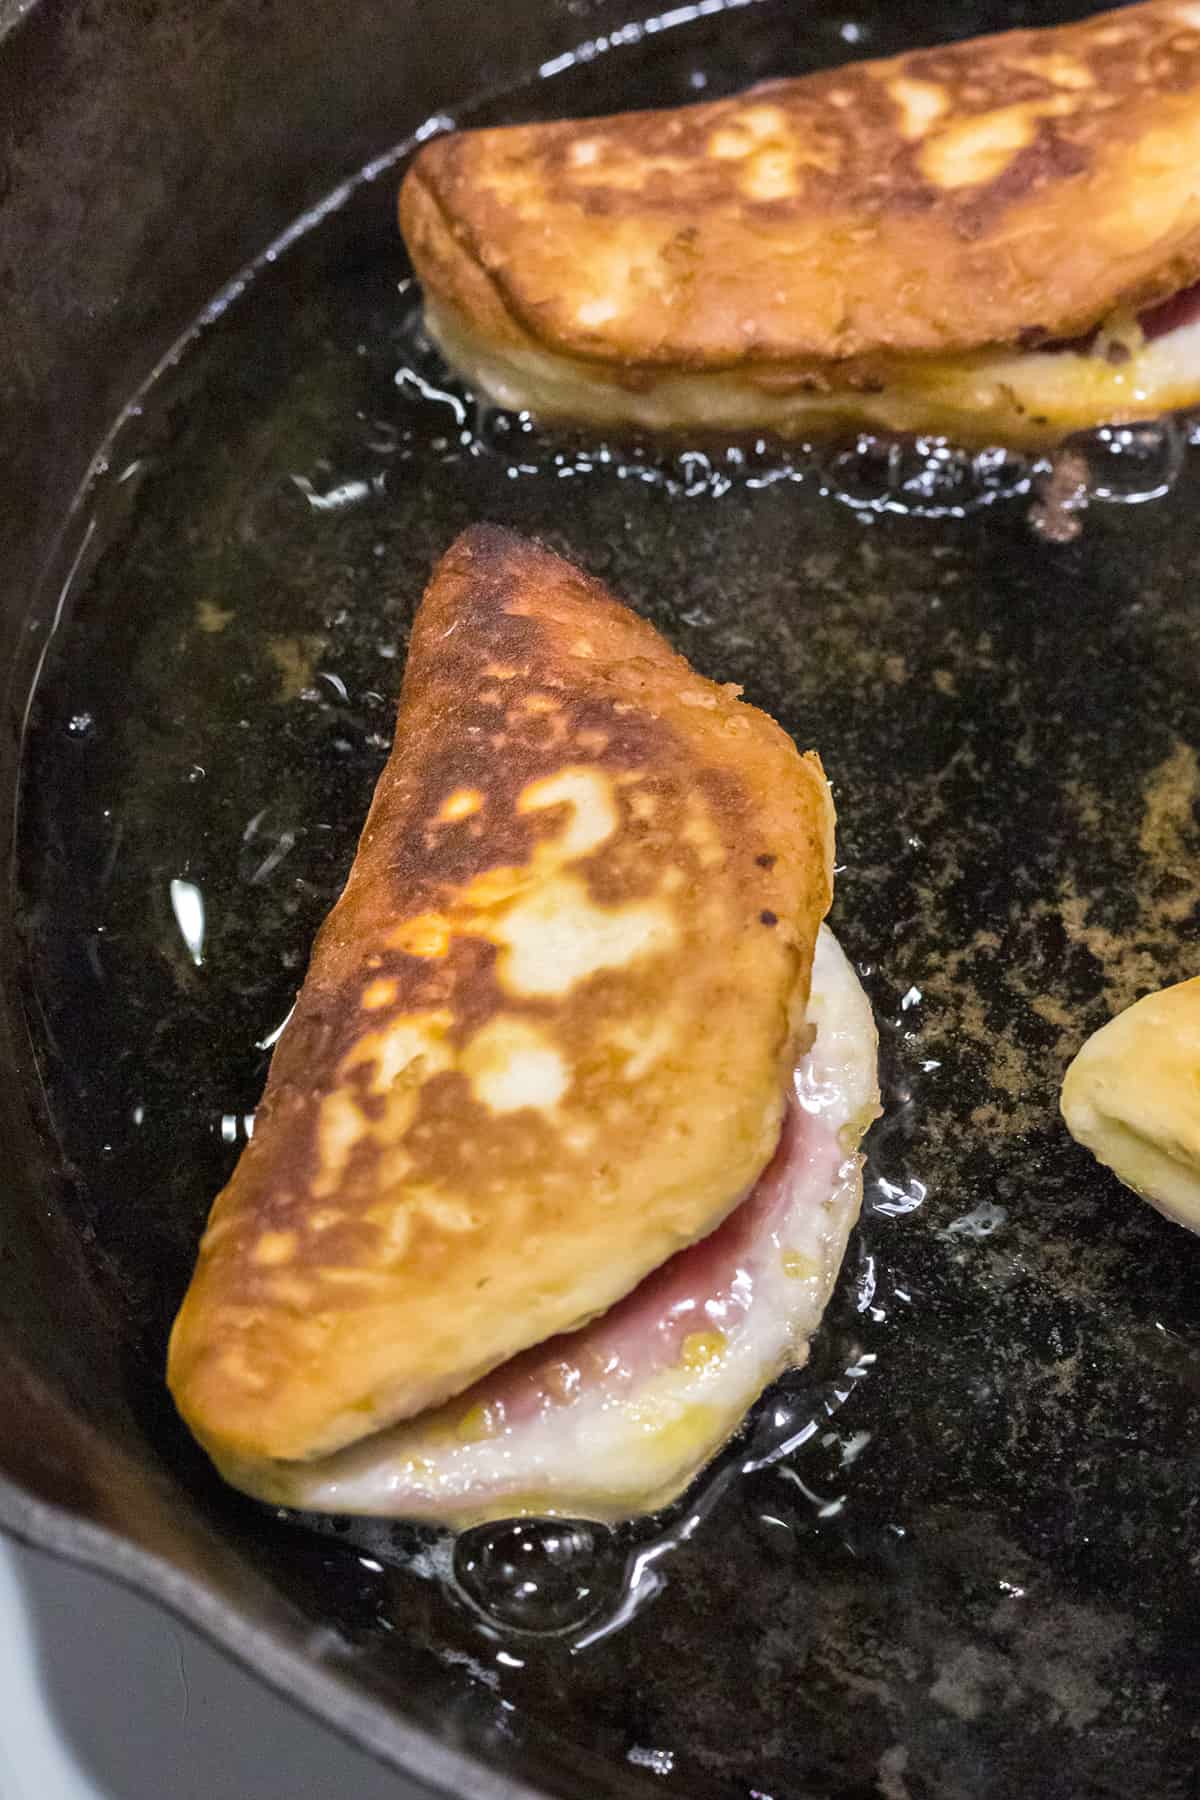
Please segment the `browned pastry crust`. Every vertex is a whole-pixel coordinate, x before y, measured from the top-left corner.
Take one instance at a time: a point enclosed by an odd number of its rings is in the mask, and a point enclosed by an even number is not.
[[[1121,307],[1140,308],[1175,293],[1200,273],[1200,7],[1191,0],[1155,0],[1057,29],[1018,31],[767,84],[737,98],[668,110],[451,134],[423,147],[402,187],[401,220],[419,274],[431,294],[486,335],[536,343],[571,357],[692,370],[786,363],[795,372],[860,362],[866,380],[879,353],[950,353],[1081,334]]]
[[[732,690],[703,680],[645,623],[560,557],[496,528],[475,527],[441,561],[415,621],[396,734],[344,893],[320,933],[296,1008],[275,1053],[253,1138],[212,1212],[195,1275],[172,1334],[168,1380],[184,1419],[220,1459],[300,1459],[323,1454],[454,1394],[512,1354],[607,1308],[675,1250],[715,1227],[770,1159],[806,1002],[815,936],[831,895],[832,811],[820,764]]]

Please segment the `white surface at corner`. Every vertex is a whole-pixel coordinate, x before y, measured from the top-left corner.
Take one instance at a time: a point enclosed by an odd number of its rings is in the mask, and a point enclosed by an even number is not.
[[[258,1683],[157,1607],[97,1576],[0,1539],[0,1800],[345,1800],[427,1800],[425,1792],[390,1773]]]

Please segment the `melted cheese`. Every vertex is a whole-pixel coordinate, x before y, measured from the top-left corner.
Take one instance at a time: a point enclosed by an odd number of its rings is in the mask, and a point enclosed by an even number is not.
[[[957,358],[896,358],[887,364],[880,392],[833,386],[826,392],[785,391],[787,369],[770,370],[771,387],[760,385],[753,369],[709,372],[639,371],[637,386],[628,385],[619,367],[574,359],[538,348],[491,345],[432,302],[427,307],[428,329],[447,357],[475,387],[499,405],[543,417],[655,430],[770,431],[789,438],[847,422],[865,427],[947,435],[969,442],[1003,441],[1035,445],[1093,425],[1147,418],[1200,402],[1200,320],[1144,343],[1136,331],[1115,334],[1128,354],[1123,362],[1083,350],[987,351]]]

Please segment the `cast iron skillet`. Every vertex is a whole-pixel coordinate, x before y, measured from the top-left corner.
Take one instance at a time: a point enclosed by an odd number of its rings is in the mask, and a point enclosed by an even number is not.
[[[1084,10],[955,0],[933,6],[684,8],[648,35],[617,5],[346,0],[336,19],[281,0],[34,0],[0,36],[1,632],[10,679],[0,792],[14,854],[14,903],[1,928],[0,1524],[156,1595],[296,1699],[434,1790],[461,1796],[747,1795],[1082,1796],[1195,1791],[1197,1247],[1095,1170],[1055,1122],[1057,1083],[1068,1054],[1117,1004],[1196,969],[1200,611],[1195,605],[1197,479],[1178,434],[1148,434],[1102,486],[1173,493],[1138,507],[1094,504],[1076,542],[1052,547],[1030,533],[1018,467],[857,450],[748,471],[665,452],[607,465],[542,438],[515,451],[494,419],[463,448],[453,405],[392,382],[409,353],[390,167],[252,283],[151,391],[81,492],[90,461],[126,402],[226,280],[355,170],[472,95],[486,117],[661,101],[853,54]],[[707,674],[741,681],[832,769],[843,821],[837,925],[880,1015],[889,1115],[874,1136],[866,1213],[811,1368],[778,1396],[818,1426],[802,1452],[725,1488],[699,1529],[664,1561],[666,1589],[625,1628],[590,1648],[498,1630],[435,1576],[449,1553],[436,1534],[298,1524],[224,1491],[174,1420],[161,1390],[161,1349],[205,1210],[263,1079],[255,1034],[282,1016],[310,935],[344,873],[386,738],[406,625],[430,565],[462,523],[485,515],[548,536],[649,613]],[[212,934],[201,971],[165,911],[169,876],[203,884]],[[368,505],[311,508],[348,477],[367,479]],[[602,1549],[600,1585],[655,1527]]]

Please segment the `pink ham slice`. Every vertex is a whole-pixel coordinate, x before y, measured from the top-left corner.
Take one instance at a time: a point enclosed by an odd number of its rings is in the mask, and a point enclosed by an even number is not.
[[[502,1365],[462,1397],[459,1406],[487,1408],[497,1424],[516,1425],[537,1414],[569,1403],[585,1390],[599,1400],[678,1362],[685,1340],[694,1333],[734,1332],[750,1310],[765,1261],[777,1252],[778,1229],[789,1208],[798,1205],[818,1206],[831,1194],[842,1153],[829,1126],[791,1101],[775,1156],[754,1189],[710,1236],[678,1252],[608,1312],[582,1329],[552,1338]]]
[[[1139,323],[1147,341],[1153,341],[1175,330],[1194,323],[1200,316],[1200,281],[1156,306],[1139,314]]]
[[[1152,342],[1176,330],[1195,323],[1200,316],[1200,281],[1158,304],[1139,313],[1137,320],[1146,341]],[[1053,339],[1037,346],[1039,351],[1050,354],[1064,352],[1086,354],[1096,342],[1100,332],[1099,327],[1073,339]]]

